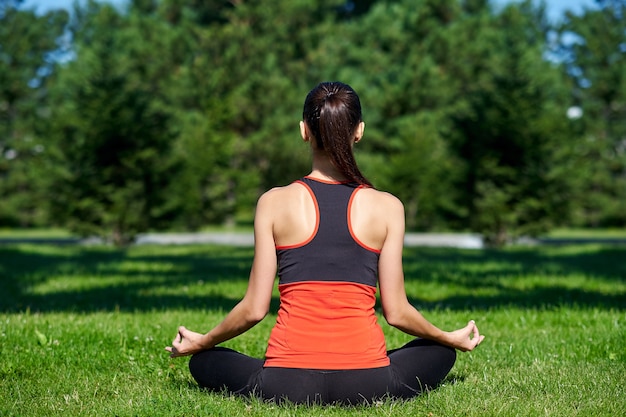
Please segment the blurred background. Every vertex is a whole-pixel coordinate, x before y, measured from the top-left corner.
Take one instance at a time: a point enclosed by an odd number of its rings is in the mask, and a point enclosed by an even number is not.
[[[376,187],[397,195],[406,205],[408,230],[427,232],[461,231],[481,234],[491,245],[501,245],[523,236],[539,236],[555,229],[625,229],[626,221],[626,0],[569,1],[403,0],[388,1],[302,0],[247,1],[243,0],[170,0],[88,1],[0,0],[0,229],[58,228],[79,236],[100,236],[121,246],[133,241],[137,234],[150,231],[198,231],[214,225],[250,227],[257,197],[272,186],[284,185],[309,172],[309,151],[298,135],[304,95],[320,81],[339,80],[351,85],[360,94],[367,131],[355,150],[363,171]]]

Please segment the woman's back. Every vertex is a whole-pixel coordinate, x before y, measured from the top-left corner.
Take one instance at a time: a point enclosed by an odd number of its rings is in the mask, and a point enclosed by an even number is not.
[[[275,191],[279,209],[274,215],[280,281],[281,307],[268,347],[266,366],[298,367],[321,369],[356,369],[388,365],[383,333],[376,321],[374,310],[380,248],[368,244],[382,244],[385,221],[374,209],[368,209],[368,200],[377,197],[378,191],[357,200],[359,195],[373,190],[353,184],[327,181],[306,177],[290,186]],[[353,216],[358,218],[361,234],[357,236],[352,224]],[[373,239],[377,233],[365,233],[367,220],[378,233],[378,240]],[[361,240],[361,236],[367,236],[367,244]],[[298,219],[298,213],[303,213],[302,219]]]
[[[275,188],[270,191],[264,196],[270,200],[274,236],[275,246],[290,246],[299,244],[307,240],[314,232],[316,225],[316,213],[315,204],[308,190],[301,183],[295,182],[287,186]],[[388,224],[391,220],[388,215],[398,212],[398,208],[402,211],[402,206],[399,200],[390,194],[370,188],[361,188],[355,195],[350,208],[350,227],[355,237],[366,246],[377,250],[381,250],[387,236]]]

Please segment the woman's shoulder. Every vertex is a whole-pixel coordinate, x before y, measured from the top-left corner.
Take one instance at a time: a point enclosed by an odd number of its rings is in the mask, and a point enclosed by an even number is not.
[[[258,201],[257,205],[263,205],[278,206],[282,207],[295,199],[300,195],[307,195],[306,188],[295,182],[287,185],[275,187],[268,190],[261,195]]]
[[[303,191],[306,189],[302,185],[297,182],[293,182],[284,186],[280,186],[274,187],[264,192],[261,196],[261,198],[274,199],[284,197],[294,193],[298,193]]]
[[[383,211],[390,211],[404,210],[403,204],[399,198],[388,192],[369,187],[366,187],[359,190],[359,198],[365,202],[379,208]]]
[[[370,188],[360,188],[354,197],[350,212],[350,220],[352,231],[359,240],[369,247],[381,250],[385,244],[389,236],[390,230],[402,230],[404,222],[404,208],[401,202],[397,197],[390,193]]]

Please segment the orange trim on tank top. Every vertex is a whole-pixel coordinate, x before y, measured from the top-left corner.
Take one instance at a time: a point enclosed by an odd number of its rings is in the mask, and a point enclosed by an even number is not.
[[[365,244],[360,240],[356,236],[352,227],[351,216],[351,209],[354,198],[358,190],[365,188],[369,188],[365,185],[361,185],[355,189],[352,194],[349,200],[347,211],[347,218],[349,233],[356,243],[365,249],[375,253],[380,254],[382,250],[373,248]]]
[[[307,184],[300,180],[297,180],[293,183],[298,183],[304,186],[311,196],[314,204],[314,208],[316,213],[316,221],[314,230],[310,237],[304,241],[300,243],[289,245],[283,245],[279,246],[277,245],[274,247],[278,250],[291,249],[300,247],[304,246],[313,240],[316,235],[318,231],[320,220],[320,213],[318,204],[315,196],[311,188]]]
[[[347,184],[351,182],[347,180],[343,181],[329,180],[317,178],[308,175],[303,178],[305,178],[318,182],[328,184]]]

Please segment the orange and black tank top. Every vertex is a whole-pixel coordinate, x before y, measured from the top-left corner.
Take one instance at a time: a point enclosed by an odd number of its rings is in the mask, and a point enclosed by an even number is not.
[[[315,205],[317,217],[315,230],[311,237],[300,244],[288,246],[277,246],[280,304],[277,321],[271,333],[266,354],[265,366],[332,370],[339,369],[360,369],[381,367],[389,364],[382,330],[378,324],[374,311],[376,296],[379,251],[366,246],[355,237],[350,227],[350,209],[355,194],[362,187],[351,183],[330,183],[306,177],[297,181],[307,188]]]

